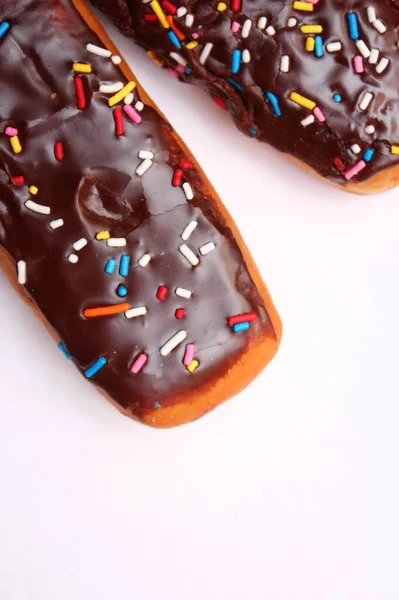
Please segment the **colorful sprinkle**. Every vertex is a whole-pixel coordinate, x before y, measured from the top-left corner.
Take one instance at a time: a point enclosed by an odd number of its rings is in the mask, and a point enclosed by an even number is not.
[[[106,358],[102,357],[102,358],[97,359],[93,365],[88,368],[85,372],[85,376],[89,379],[95,376],[107,363],[108,362]]]
[[[87,318],[94,318],[119,314],[127,311],[130,309],[130,305],[126,303],[121,304],[99,307],[87,309],[84,310],[83,315]]]
[[[136,359],[131,366],[130,370],[133,374],[137,374],[138,373],[142,370],[148,359],[148,355],[145,353],[141,353]]]

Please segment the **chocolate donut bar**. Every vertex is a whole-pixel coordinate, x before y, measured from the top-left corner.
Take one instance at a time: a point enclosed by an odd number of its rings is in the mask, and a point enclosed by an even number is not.
[[[134,37],[157,63],[169,69],[174,76],[203,85],[218,105],[229,111],[240,130],[277,148],[330,182],[359,193],[375,193],[396,186],[399,181],[399,133],[397,125],[399,114],[399,58],[398,41],[399,19],[399,1],[323,0],[296,1],[276,0],[157,0],[95,0],[96,4],[108,13],[123,32]]]
[[[236,227],[190,152],[151,102],[90,11],[79,0],[4,0],[0,5],[1,130],[0,139],[0,228],[1,266],[50,329],[65,356],[124,413],[155,428],[178,425],[197,418],[242,389],[260,372],[278,349],[281,325],[266,289]]]

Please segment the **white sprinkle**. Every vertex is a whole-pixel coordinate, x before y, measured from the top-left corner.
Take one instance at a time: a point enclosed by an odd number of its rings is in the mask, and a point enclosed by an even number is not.
[[[207,43],[206,43],[201,53],[199,58],[199,62],[202,64],[205,64],[213,47],[213,44],[209,42]]]
[[[160,348],[160,353],[162,356],[166,356],[183,341],[186,339],[187,335],[186,331],[182,330],[180,330],[171,338]]]
[[[26,262],[22,260],[19,260],[17,264],[18,283],[22,285],[24,285],[25,284],[27,280],[26,276],[27,268]]]
[[[88,243],[86,239],[84,238],[82,238],[80,239],[74,243],[73,244],[73,248],[75,251],[79,251],[84,248],[87,244]]]
[[[129,319],[144,315],[148,312],[145,306],[140,306],[138,307],[132,308],[127,311],[124,313],[126,318]]]
[[[284,72],[285,73],[289,72],[290,66],[290,59],[288,55],[282,55],[280,61],[280,71]]]
[[[271,25],[267,27],[266,32],[269,36],[274,36],[276,32],[275,28]]]
[[[356,45],[359,51],[362,55],[364,58],[368,59],[370,55],[370,50],[367,46],[363,40],[360,39],[356,41]]]
[[[181,235],[181,238],[185,241],[187,241],[192,233],[194,231],[198,224],[197,221],[192,220],[192,221],[189,222],[183,231]]]
[[[379,49],[375,48],[372,48],[371,53],[370,51],[369,63],[372,64],[377,64],[379,56]]]
[[[342,49],[342,45],[341,42],[337,41],[338,42],[331,42],[326,45],[326,50],[330,53],[337,52],[341,50]]]
[[[151,159],[144,159],[137,168],[136,170],[136,174],[139,176],[141,176],[152,166],[153,162]]]
[[[242,36],[242,38],[248,38],[252,26],[252,22],[250,19],[246,19],[246,20],[243,25],[241,34]]]
[[[137,101],[135,105],[135,109],[139,112],[143,111],[144,105],[141,101]]]
[[[310,115],[308,116],[302,120],[301,119],[301,124],[305,127],[306,127],[314,123],[315,121],[315,117],[312,115]]]
[[[297,24],[297,19],[293,17],[290,17],[287,22],[287,26],[290,28],[294,28]]]
[[[181,18],[187,14],[187,9],[184,7],[179,7],[176,12],[177,17]]]
[[[359,154],[361,151],[361,146],[360,148],[359,144],[353,144],[351,147],[352,152],[355,154]]]
[[[108,50],[104,48],[102,48],[91,43],[86,44],[86,50],[96,55],[108,58],[112,55],[111,51]]]
[[[359,97],[362,99],[360,100],[359,105],[360,110],[364,111],[367,110],[370,104],[374,97],[372,93],[367,91]]]
[[[99,92],[106,94],[114,94],[121,90],[124,86],[125,85],[121,82],[114,82],[116,83],[106,84],[101,84],[99,88]]]
[[[176,62],[184,67],[188,64],[186,60],[179,54],[176,52],[170,52],[170,55]]]
[[[140,150],[138,154],[138,157],[141,159],[151,159],[151,161],[154,157],[154,155],[152,151],[144,150]]]
[[[194,21],[194,16],[190,14],[187,14],[185,20],[185,24],[187,27],[191,27],[193,25]]]
[[[138,261],[139,266],[145,268],[151,259],[151,255],[147,253],[143,255]]]
[[[260,17],[257,23],[257,27],[262,30],[264,30],[266,27],[267,23],[267,19],[265,16],[261,16],[263,17]]]
[[[203,256],[204,256],[215,250],[216,247],[214,243],[212,242],[208,242],[200,247],[199,250],[200,254]]]
[[[34,212],[45,215],[49,215],[50,213],[50,207],[42,205],[39,204],[31,200],[29,200],[25,202],[25,207]]]
[[[368,8],[367,6],[367,16],[370,23],[373,23],[376,19],[376,12],[374,8],[374,7],[369,6]]]
[[[244,49],[242,53],[242,61],[245,63],[249,63],[251,59],[251,57],[250,53],[248,49]]]
[[[181,244],[180,246],[179,244],[179,250],[181,253],[187,260],[192,266],[196,266],[199,264],[199,260],[192,250],[185,244]]]
[[[50,227],[54,230],[58,228],[63,226],[64,224],[64,223],[63,219],[56,219],[58,220],[54,220],[49,223]]]
[[[371,135],[375,133],[375,126],[371,124],[367,126],[366,125],[365,131],[366,133]]]
[[[121,57],[117,55],[113,55],[111,58],[111,62],[112,61],[114,65],[119,65],[121,62]]]
[[[178,287],[175,290],[175,294],[180,297],[187,299],[190,299],[192,294],[192,291],[184,288]]]
[[[72,253],[68,257],[68,261],[73,264],[75,264],[77,263],[79,259],[77,255]]]
[[[128,105],[132,104],[133,100],[134,100],[134,96],[133,92],[130,92],[124,99],[124,104]]]
[[[187,200],[189,201],[193,199],[194,198],[194,194],[192,190],[191,186],[188,182],[184,182],[182,186],[184,192]]]
[[[388,66],[390,62],[390,61],[387,57],[383,57],[380,61],[376,67],[376,72],[379,74],[381,74]]]
[[[387,31],[387,27],[385,25],[380,19],[377,19],[372,23],[374,28],[381,34],[383,34]]]
[[[110,247],[122,247],[126,246],[127,243],[126,238],[109,238],[107,241],[107,246]]]

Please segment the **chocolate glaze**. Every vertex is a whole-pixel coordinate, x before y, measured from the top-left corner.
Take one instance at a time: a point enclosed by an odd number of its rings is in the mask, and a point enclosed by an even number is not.
[[[0,243],[14,260],[27,262],[27,291],[48,322],[57,333],[79,369],[83,372],[101,356],[109,361],[92,380],[119,404],[139,418],[145,409],[173,404],[177,396],[209,385],[224,374],[262,336],[275,336],[262,299],[249,273],[241,252],[227,224],[205,192],[205,183],[195,168],[185,171],[185,180],[191,183],[195,197],[188,203],[181,188],[171,187],[173,170],[185,155],[171,135],[171,127],[149,106],[142,111],[142,122],[137,126],[124,117],[125,135],[115,137],[112,109],[108,105],[108,97],[98,91],[101,82],[126,81],[120,70],[108,59],[91,54],[84,49],[87,43],[102,44],[67,0],[8,0],[0,4],[0,17],[11,24],[11,30],[0,40],[1,132],[8,126],[18,128],[23,151],[14,155],[7,135],[0,133]],[[200,265],[194,269],[178,251],[181,232],[192,218],[199,223],[187,243],[199,257],[198,247],[211,240],[217,250],[201,258]],[[129,320],[123,314],[87,319],[82,314],[86,308],[122,303],[147,307],[148,315]],[[75,61],[90,63],[93,73],[82,76],[88,106],[84,111],[77,108],[72,66]],[[234,335],[226,323],[226,316],[253,310],[258,317],[248,332]],[[181,328],[187,331],[187,340],[164,358],[159,353],[160,347]],[[188,341],[195,343],[195,357],[201,364],[192,375],[182,364],[185,345]],[[141,148],[155,152],[154,165],[141,177],[135,175]],[[126,236],[127,247],[110,249],[104,241],[96,241],[95,233],[108,229],[113,237]],[[133,376],[128,369],[140,351],[150,356],[142,372]],[[50,216],[34,213],[23,205],[29,199],[52,208]],[[87,239],[88,245],[78,252],[79,263],[68,263],[73,243],[83,237]],[[128,277],[118,275],[119,259],[123,253],[132,258]],[[55,141],[63,142],[65,157],[60,163],[54,156]],[[193,290],[190,300],[177,297],[174,292],[177,286]],[[114,275],[107,275],[104,270],[109,257],[118,260]],[[155,298],[160,284],[168,286],[169,292],[163,303]],[[138,267],[137,260],[147,251],[153,258],[146,268]],[[116,290],[120,282],[127,286],[128,293],[125,299],[118,298]],[[60,218],[64,220],[64,227],[52,231],[48,222]],[[24,175],[26,185],[14,186],[9,177]],[[178,321],[173,314],[178,306],[186,309],[186,317]],[[28,192],[31,184],[40,190],[35,197]]]
[[[193,32],[199,45],[193,50],[182,49],[178,51],[188,62],[192,74],[179,74],[182,79],[198,83],[223,100],[237,125],[245,134],[252,135],[303,161],[323,176],[336,183],[343,184],[347,181],[332,161],[338,156],[348,170],[363,157],[350,149],[357,143],[363,151],[370,147],[375,150],[374,158],[352,181],[365,181],[380,171],[398,163],[398,156],[391,155],[390,144],[399,144],[397,121],[399,112],[398,95],[399,65],[398,54],[399,2],[386,0],[371,3],[360,0],[319,0],[312,13],[293,10],[293,2],[285,0],[242,0],[241,11],[232,13],[229,0],[226,12],[218,12],[216,0],[171,0],[176,7],[185,7],[194,17],[193,27],[185,26],[185,17],[174,16],[174,25],[191,40]],[[176,63],[170,56],[170,51],[177,52],[158,20],[148,23],[143,16],[152,12],[150,6],[139,0],[95,0],[127,35],[131,35],[146,48],[154,51],[166,61],[166,65],[176,68]],[[359,52],[348,34],[347,13],[354,10],[358,17],[360,37],[369,48],[378,48],[381,56],[391,59],[388,68],[380,75],[366,59],[364,74],[355,74],[352,60]],[[292,102],[288,97],[294,90],[315,101],[325,114],[327,120],[305,127],[300,123],[310,112]],[[302,24],[322,24],[324,55],[316,59],[315,53],[305,51],[305,35],[299,30]],[[248,49],[252,58],[248,64],[241,63],[238,75],[231,74],[232,54],[235,49]],[[377,14],[388,30],[382,35],[368,22],[366,7],[374,6]],[[242,39],[241,30],[233,34],[230,24],[235,20],[242,26],[246,19],[251,19],[252,27],[248,38]],[[376,95],[368,111],[362,112],[358,107],[359,96],[367,90]],[[277,118],[265,96],[266,91],[278,97],[282,115]],[[276,35],[269,35],[256,26],[260,16],[267,16],[267,24],[274,27]],[[203,66],[198,59],[206,42],[215,44],[208,59]],[[279,72],[280,57],[289,54],[291,64],[289,73]],[[342,50],[335,53],[326,53],[325,44],[334,41],[342,42]],[[243,88],[241,93],[226,81],[229,76]],[[287,27],[289,17],[295,17],[299,23],[293,28]],[[365,133],[366,125],[375,125],[375,133]],[[342,103],[336,103],[332,98],[336,94],[342,95]]]

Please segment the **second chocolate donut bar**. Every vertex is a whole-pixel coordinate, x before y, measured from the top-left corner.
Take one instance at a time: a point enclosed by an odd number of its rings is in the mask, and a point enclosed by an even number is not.
[[[281,0],[159,0],[95,0],[125,33],[132,36],[147,49],[156,62],[171,69],[179,78],[201,84],[222,108],[227,108],[242,131],[274,146],[330,182],[359,193],[372,193],[386,190],[399,184],[399,134],[396,127],[399,114],[398,78],[399,74],[398,40],[399,10],[390,0],[367,2],[356,0],[285,1]]]
[[[281,334],[280,320],[236,227],[192,156],[170,125],[161,117],[89,10],[78,0],[10,0],[0,3],[1,132],[0,137],[0,226],[1,264],[49,326],[66,357],[123,412],[152,426],[166,427],[194,420],[243,388],[263,368],[276,352]]]

